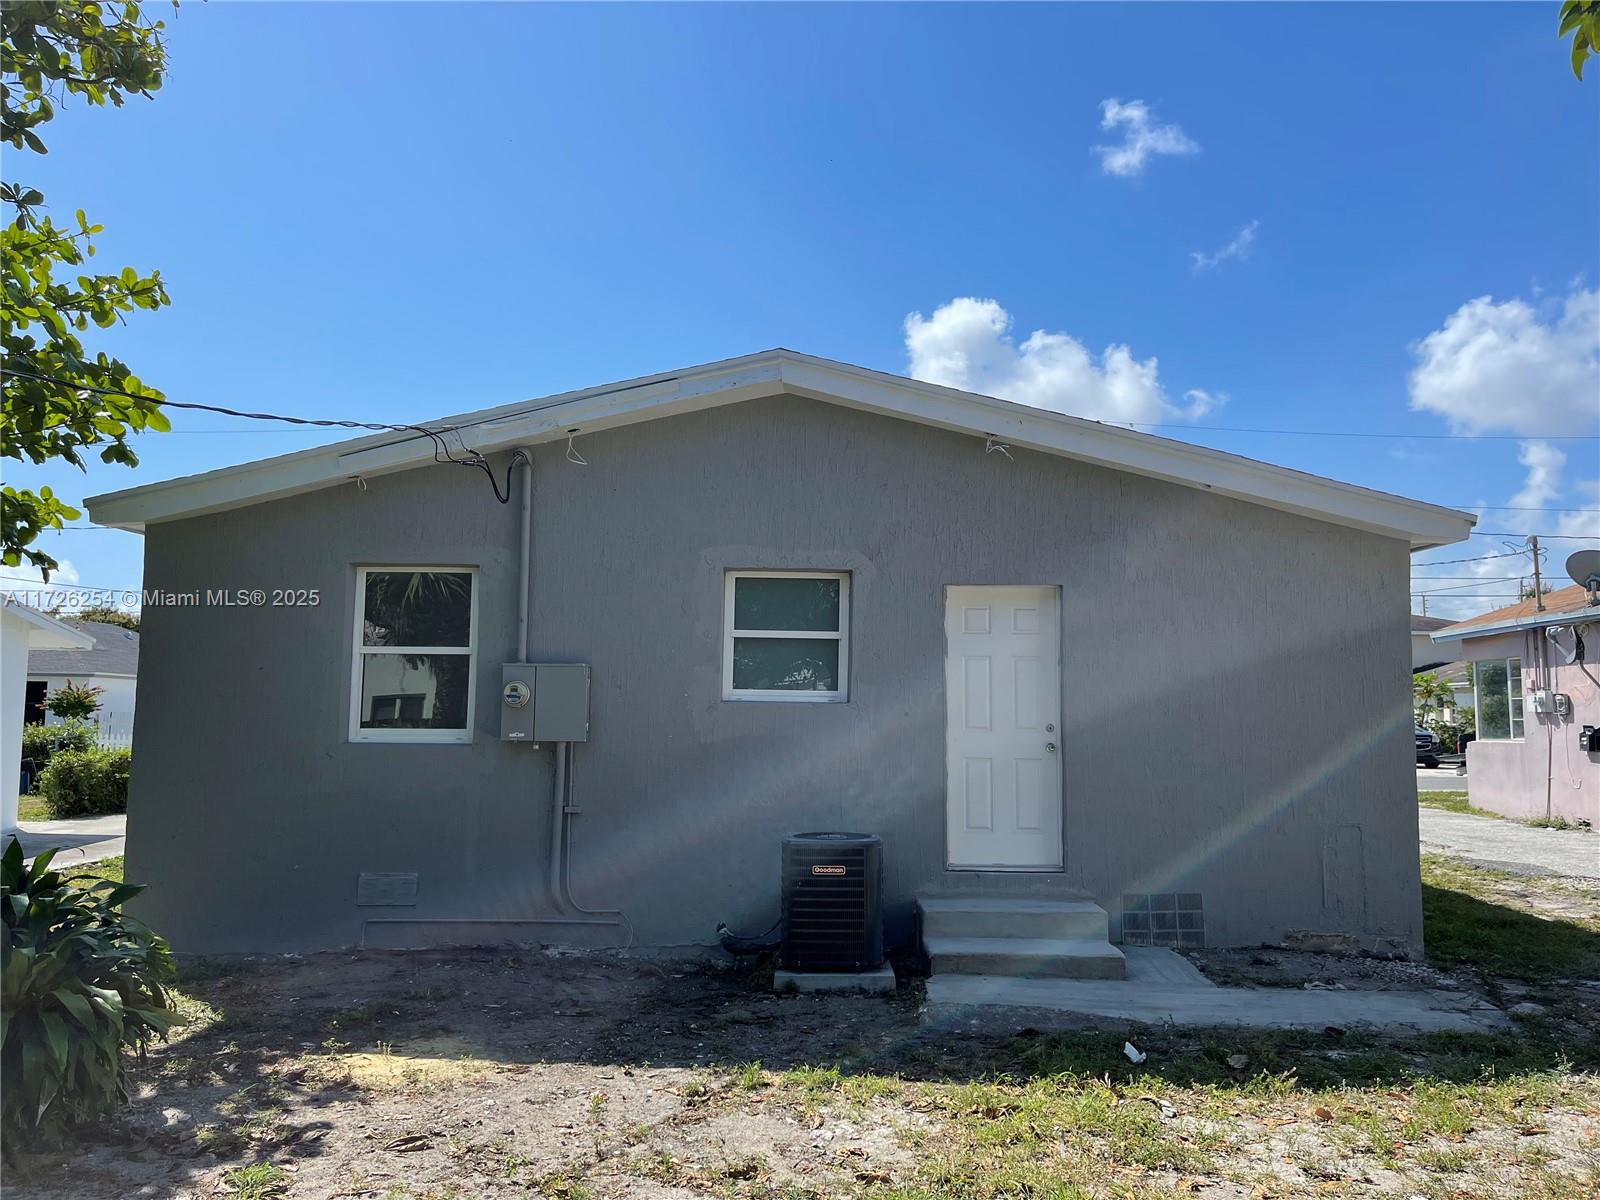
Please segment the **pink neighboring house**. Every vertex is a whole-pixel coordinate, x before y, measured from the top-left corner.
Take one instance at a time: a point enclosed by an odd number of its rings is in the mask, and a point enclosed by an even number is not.
[[[1542,610],[1532,598],[1437,630],[1433,640],[1459,642],[1460,656],[1472,664],[1477,735],[1466,752],[1469,801],[1475,806],[1515,818],[1561,817],[1600,828],[1600,739],[1596,732],[1583,749],[1584,729],[1600,729],[1600,606],[1592,605],[1586,588],[1573,586],[1544,595]]]

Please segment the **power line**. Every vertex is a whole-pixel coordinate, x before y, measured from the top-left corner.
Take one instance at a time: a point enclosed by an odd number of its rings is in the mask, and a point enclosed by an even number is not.
[[[1428,562],[1412,562],[1413,569],[1420,567],[1426,567],[1444,565],[1451,565],[1511,557],[1521,557],[1527,551],[1513,551],[1509,552],[1448,560],[1436,560]]]
[[[1473,581],[1425,591],[1414,591],[1412,595],[1432,595],[1459,591],[1474,587],[1481,586],[1486,582],[1492,584],[1496,582],[1518,583],[1522,580],[1509,580],[1505,581],[1489,580],[1477,580]]]
[[[463,443],[458,426],[441,425],[437,430],[420,425],[332,419],[305,418],[278,414],[242,411],[220,406],[153,398],[120,390],[82,384],[41,373],[18,369],[12,365],[12,374],[85,392],[131,399],[166,407],[203,411],[252,420],[278,421],[300,426],[360,429],[381,432],[409,432],[424,435],[432,441],[434,461],[478,468],[484,472],[499,503],[506,504],[510,498],[510,476],[517,462],[527,457],[521,449],[514,451],[507,468],[505,490],[501,489],[486,458]],[[454,431],[466,458],[457,458],[443,435]]]

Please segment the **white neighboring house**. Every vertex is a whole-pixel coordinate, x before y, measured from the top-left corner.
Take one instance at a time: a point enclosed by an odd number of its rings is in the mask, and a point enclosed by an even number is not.
[[[131,746],[139,650],[139,634],[117,625],[97,621],[63,618],[61,623],[93,639],[88,647],[60,648],[33,648],[28,655],[26,713],[27,723],[57,724],[61,720],[41,707],[47,696],[70,682],[79,686],[100,689],[100,707],[91,718],[98,727],[100,744],[107,746]]]
[[[35,651],[80,652],[89,650],[96,643],[92,635],[0,595],[0,838],[16,829],[22,734],[28,666]]]
[[[1450,620],[1413,613],[1411,617],[1411,635],[1413,666],[1413,676],[1428,673],[1435,674],[1450,686],[1453,699],[1440,715],[1447,722],[1456,722],[1463,710],[1472,708],[1473,688],[1468,675],[1467,663],[1463,662],[1461,641],[1434,642],[1432,633],[1454,623]]]
[[[1463,658],[1462,647],[1459,641],[1434,642],[1432,633],[1455,623],[1451,620],[1412,612],[1410,620],[1413,667],[1414,674],[1429,670],[1438,671],[1445,666]]]

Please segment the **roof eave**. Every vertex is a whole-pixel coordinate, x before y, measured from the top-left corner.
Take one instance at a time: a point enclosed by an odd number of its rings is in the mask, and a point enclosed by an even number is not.
[[[1441,630],[1431,636],[1432,641],[1461,641],[1521,630],[1559,625],[1587,624],[1600,622],[1600,606],[1589,606],[1580,609],[1557,612],[1537,613],[1487,624],[1462,627],[1454,626]]]
[[[662,417],[789,392],[968,434],[988,434],[1011,445],[1057,454],[1407,541],[1413,551],[1463,541],[1477,519],[1471,514],[1350,485],[1204,447],[776,348],[748,356],[449,418],[435,424],[454,426],[475,450],[489,452],[565,438],[570,432],[591,433],[649,418]],[[137,532],[150,523],[218,512],[408,469],[433,459],[433,442],[416,435],[382,433],[186,478],[90,497],[86,502],[95,523]]]

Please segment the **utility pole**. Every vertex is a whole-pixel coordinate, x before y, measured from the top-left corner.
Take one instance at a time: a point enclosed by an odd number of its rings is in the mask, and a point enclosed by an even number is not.
[[[1536,612],[1544,612],[1543,594],[1541,574],[1539,544],[1537,535],[1529,535],[1527,541],[1531,550],[1533,565],[1534,593]]]
[[[1427,609],[1428,601],[1428,597],[1427,593],[1422,593],[1421,598],[1421,615],[1426,616],[1428,615]]]

